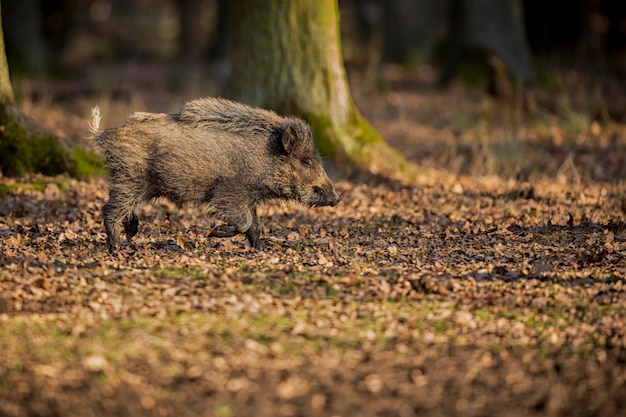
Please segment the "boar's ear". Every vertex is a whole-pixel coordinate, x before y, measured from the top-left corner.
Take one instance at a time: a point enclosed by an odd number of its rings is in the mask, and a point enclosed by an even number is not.
[[[286,124],[284,128],[280,140],[284,153],[288,155],[292,153],[297,144],[298,138],[297,132],[294,126],[290,124]]]

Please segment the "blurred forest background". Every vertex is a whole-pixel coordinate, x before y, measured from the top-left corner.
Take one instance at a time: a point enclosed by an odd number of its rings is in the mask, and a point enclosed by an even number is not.
[[[492,53],[504,61],[514,75],[526,82],[533,80],[532,54],[540,64],[564,64],[599,75],[625,76],[626,68],[626,4],[619,0],[558,0],[547,2],[535,0],[445,0],[441,1],[421,0],[340,0],[341,24],[346,62],[355,64],[370,63],[380,55],[384,62],[444,64],[464,64],[450,60],[480,61],[481,53]],[[8,58],[13,75],[57,74],[80,71],[90,67],[126,62],[153,62],[175,64],[204,64],[228,59],[231,1],[220,0],[2,0],[2,10]]]
[[[626,121],[626,2],[619,0],[513,0],[509,1],[493,0],[340,0],[340,22],[345,63],[358,106],[369,97],[367,92],[384,93],[400,89],[419,95],[430,89],[461,85],[475,87],[519,113],[535,115],[557,115],[585,130],[593,130],[612,122]],[[6,48],[13,86],[27,113],[55,132],[75,137],[77,128],[88,116],[87,108],[98,102],[104,107],[105,125],[120,124],[131,110],[177,111],[183,101],[200,96],[229,94],[229,46],[232,6],[228,0],[2,0],[2,15]],[[55,123],[52,112],[58,103],[66,114]],[[411,146],[404,147],[390,138],[392,144],[411,156]],[[376,111],[365,108],[365,118],[376,119]],[[46,114],[38,113],[37,103],[41,103]],[[104,97],[117,104],[109,109]],[[468,101],[481,102],[477,96]]]

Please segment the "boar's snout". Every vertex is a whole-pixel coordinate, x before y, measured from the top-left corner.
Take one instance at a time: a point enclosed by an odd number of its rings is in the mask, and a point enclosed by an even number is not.
[[[342,195],[340,195],[335,192],[334,193],[333,199],[329,202],[329,206],[335,207],[342,199]]]
[[[337,194],[331,184],[325,189],[315,186],[313,188],[313,194],[310,206],[315,207],[330,206],[334,207],[342,200],[342,196]]]

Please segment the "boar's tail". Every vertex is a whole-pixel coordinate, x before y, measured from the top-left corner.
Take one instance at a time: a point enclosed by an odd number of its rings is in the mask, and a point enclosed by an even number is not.
[[[101,117],[100,110],[98,105],[97,105],[91,110],[92,119],[90,123],[90,134],[93,139],[97,139],[98,136],[100,132],[100,125]]]

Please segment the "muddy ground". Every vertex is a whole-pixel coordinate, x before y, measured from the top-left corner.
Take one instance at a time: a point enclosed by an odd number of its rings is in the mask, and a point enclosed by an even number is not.
[[[336,208],[265,207],[259,212],[267,251],[249,249],[244,238],[216,239],[206,237],[215,223],[199,208],[178,209],[163,200],[140,211],[140,233],[113,257],[106,250],[100,210],[108,195],[103,178],[32,177],[0,178],[0,415],[5,416],[541,416],[620,416],[626,408],[626,126],[613,118],[594,116],[593,109],[570,100],[553,109],[539,106],[538,114],[521,116],[474,88],[454,86],[450,91],[432,88],[427,76],[390,69],[382,89],[353,88],[357,103],[371,123],[412,161],[432,169],[410,183],[331,171],[344,200]],[[84,138],[92,97],[57,103],[53,97],[23,104],[27,113],[56,132]],[[137,92],[134,100],[110,100],[108,126],[120,122],[130,110],[156,110],[147,92]],[[167,105],[177,107],[184,99],[179,95]]]

